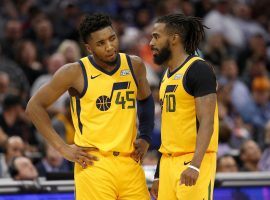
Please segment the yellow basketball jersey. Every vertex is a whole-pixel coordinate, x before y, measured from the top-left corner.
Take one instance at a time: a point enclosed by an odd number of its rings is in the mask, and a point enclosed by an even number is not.
[[[80,97],[72,97],[71,105],[72,113],[72,117],[75,129],[75,144],[85,147],[95,147],[103,151],[116,151],[129,153],[133,151],[133,143],[136,137],[137,132],[136,123],[136,108],[137,86],[131,64],[130,56],[119,52],[116,66],[113,71],[109,72],[106,71],[97,65],[91,56],[85,57],[79,61],[82,67],[85,85],[83,93]]]
[[[169,77],[168,74],[168,69],[166,72],[162,80],[160,88],[160,100],[162,108],[161,125],[161,137],[162,143],[160,148],[160,152],[165,153],[187,153],[195,151],[197,131],[198,127],[197,128],[198,122],[196,117],[195,102],[195,97],[188,94],[184,88],[183,82],[183,78],[185,74],[193,62],[197,61],[202,59],[198,57],[191,57],[178,71]],[[208,147],[207,151],[212,151],[216,152],[218,144],[218,116],[217,103],[216,107],[214,119],[214,130],[209,147]]]

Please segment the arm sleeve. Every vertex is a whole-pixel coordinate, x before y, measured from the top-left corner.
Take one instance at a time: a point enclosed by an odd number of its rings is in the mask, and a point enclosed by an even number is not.
[[[137,108],[139,123],[139,131],[140,133],[139,138],[145,139],[150,145],[152,138],[152,134],[154,126],[154,101],[152,95],[150,95],[150,96],[143,100],[138,100],[137,103]]]
[[[216,78],[213,68],[208,64],[204,61],[198,61],[194,63],[193,63],[188,70],[184,78],[184,87],[187,92],[191,95],[195,97],[199,97],[213,93],[216,93],[216,89],[217,85]]]

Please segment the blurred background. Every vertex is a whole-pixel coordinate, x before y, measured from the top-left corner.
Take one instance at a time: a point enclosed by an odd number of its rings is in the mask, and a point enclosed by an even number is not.
[[[1,185],[2,180],[31,180],[35,182],[29,189],[40,188],[40,177],[46,177],[42,180],[72,178],[73,165],[68,162],[41,138],[31,123],[26,117],[24,111],[27,101],[42,85],[49,81],[54,73],[64,64],[77,61],[87,54],[79,37],[77,30],[80,21],[85,13],[103,12],[109,14],[113,22],[113,26],[119,37],[121,52],[138,55],[143,59],[147,67],[147,76],[155,99],[156,111],[155,128],[153,134],[153,143],[143,163],[146,173],[147,179],[151,185],[157,159],[157,150],[160,144],[160,110],[158,92],[159,83],[163,69],[153,63],[149,44],[152,26],[156,17],[171,13],[182,13],[202,18],[204,23],[210,29],[206,29],[206,37],[200,46],[199,55],[209,62],[214,67],[218,82],[218,97],[220,124],[217,172],[221,172],[221,178],[225,174],[248,172],[252,178],[255,173],[270,171],[270,84],[269,76],[270,66],[270,0],[138,0],[134,1],[128,0],[0,0],[0,7],[0,153],[0,189],[7,184]],[[53,125],[57,131],[69,144],[73,143],[74,131],[70,115],[68,94],[64,94],[49,110]],[[263,187],[269,196],[256,196],[257,199],[270,199],[270,187]],[[235,199],[253,199],[249,194],[240,196],[237,192]],[[270,185],[268,176],[268,183],[264,182],[261,186]],[[259,195],[260,191],[253,192]],[[66,197],[62,199],[73,199]]]

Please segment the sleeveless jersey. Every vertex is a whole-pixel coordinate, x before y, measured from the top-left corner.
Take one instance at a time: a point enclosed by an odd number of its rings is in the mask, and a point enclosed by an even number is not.
[[[84,88],[81,96],[77,96],[71,97],[71,103],[72,117],[75,129],[75,144],[84,147],[95,147],[103,151],[116,151],[129,153],[133,151],[133,143],[136,137],[137,132],[136,123],[136,108],[137,86],[131,64],[130,56],[119,52],[117,59],[117,64],[113,71],[109,72],[106,71],[95,63],[92,56],[82,58],[79,62],[82,68],[84,79]]]

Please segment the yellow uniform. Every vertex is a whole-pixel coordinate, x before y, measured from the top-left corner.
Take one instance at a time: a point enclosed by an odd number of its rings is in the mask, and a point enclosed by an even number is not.
[[[134,150],[133,143],[135,141],[137,132],[136,123],[136,107],[135,107],[137,92],[136,80],[133,73],[130,59],[128,55],[120,53],[118,55],[116,67],[112,72],[105,71],[95,63],[91,56],[85,57],[80,60],[80,64],[84,75],[84,89],[80,97],[72,97],[71,101],[72,117],[75,128],[75,144],[84,147],[93,147],[99,150],[91,153],[97,155],[100,161],[96,161],[93,166],[88,166],[85,170],[76,164],[75,169],[76,199],[81,200],[102,200],[127,199],[134,200],[149,199],[144,173],[140,165],[133,160],[129,155]]]
[[[162,137],[161,135],[162,143],[160,149],[160,151],[163,155],[160,162],[160,175],[159,200],[168,200],[179,199],[196,200],[209,199],[212,195],[214,180],[216,161],[216,155],[218,143],[218,116],[217,105],[214,118],[214,131],[206,154],[202,162],[200,175],[195,186],[189,187],[183,185],[179,186],[180,176],[182,172],[186,169],[194,154],[196,143],[197,130],[199,125],[196,117],[195,102],[195,97],[189,94],[186,90],[183,83],[186,73],[190,67],[195,61],[202,60],[201,58],[193,56],[188,58],[186,61],[173,75],[168,76],[168,70],[163,77],[160,89],[160,99],[162,107],[161,128]]]

